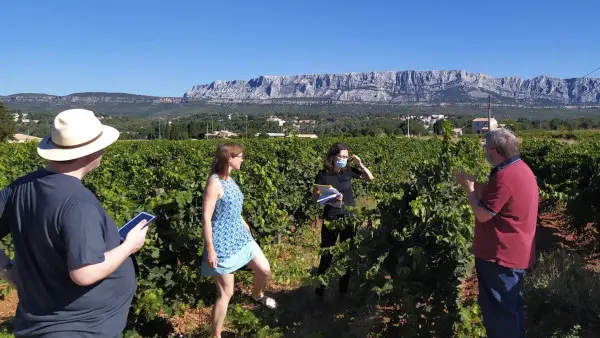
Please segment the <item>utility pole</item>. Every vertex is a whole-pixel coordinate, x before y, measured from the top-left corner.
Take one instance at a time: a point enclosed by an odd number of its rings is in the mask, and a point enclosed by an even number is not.
[[[160,119],[159,117],[158,124],[158,130],[159,128],[158,135],[159,140],[161,137],[160,121]]]
[[[410,115],[408,115],[407,122],[407,137],[410,137]]]
[[[491,95],[488,95],[488,132],[492,131],[491,130]]]
[[[248,138],[248,115],[245,115],[245,137]]]

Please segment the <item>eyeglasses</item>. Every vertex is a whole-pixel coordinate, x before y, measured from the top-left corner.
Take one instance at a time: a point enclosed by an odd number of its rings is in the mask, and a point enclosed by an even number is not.
[[[240,155],[234,156],[234,158],[238,158],[243,159],[244,157],[244,155],[242,154],[238,154]]]

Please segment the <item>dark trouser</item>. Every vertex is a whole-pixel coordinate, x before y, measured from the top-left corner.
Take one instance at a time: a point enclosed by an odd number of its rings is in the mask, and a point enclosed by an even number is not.
[[[526,330],[524,307],[523,299],[521,291],[521,282],[524,276],[525,271],[521,269],[513,269],[501,266],[493,262],[476,259],[475,263],[479,289],[478,301],[482,312],[483,321],[487,334],[488,338],[524,338]]]
[[[340,218],[332,221],[345,225],[341,229],[338,227],[331,229],[327,227],[326,223],[331,221],[327,221],[323,223],[321,231],[321,248],[326,248],[335,246],[338,236],[339,236],[341,242],[345,241],[354,237],[356,233],[355,228],[349,222],[345,222],[344,218]],[[320,263],[318,269],[318,275],[324,274],[330,266],[332,262],[332,254],[323,252],[321,256]],[[345,294],[348,290],[348,286],[351,273],[350,267],[348,267],[345,274],[339,279],[339,291]],[[320,288],[321,292],[326,286],[321,286]]]

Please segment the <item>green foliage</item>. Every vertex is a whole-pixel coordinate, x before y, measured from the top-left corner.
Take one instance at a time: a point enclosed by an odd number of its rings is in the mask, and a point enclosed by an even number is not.
[[[474,302],[469,305],[463,304],[459,302],[457,306],[459,318],[454,324],[453,331],[453,337],[462,338],[487,337],[481,316],[481,310],[478,304]]]
[[[283,337],[283,334],[276,328],[271,328],[260,321],[254,314],[255,313],[243,308],[240,304],[235,304],[228,310],[228,321],[232,323],[237,329],[237,333],[242,337],[273,338]]]
[[[8,110],[0,100],[0,142],[4,142],[12,138],[15,133],[15,123],[12,114],[9,114]]]
[[[148,235],[147,243],[137,256],[140,266],[138,289],[132,310],[132,322],[140,325],[147,321],[155,320],[158,313],[173,315],[180,313],[184,306],[206,306],[213,302],[215,294],[214,286],[211,280],[200,276],[199,268],[202,260],[203,240],[201,221],[202,213],[202,194],[217,141],[120,141],[107,149],[101,166],[84,179],[84,184],[94,192],[117,224],[123,224],[142,209],[158,215]],[[326,138],[315,140],[288,138],[273,140],[252,139],[242,140],[247,150],[243,170],[233,174],[245,194],[244,216],[263,247],[292,236],[305,225],[313,222],[321,210],[310,201],[313,182],[327,148],[336,140]],[[357,197],[369,195],[385,198],[399,194],[398,187],[407,177],[405,169],[425,154],[434,153],[441,148],[438,140],[422,141],[387,138],[341,138],[381,178],[371,184],[361,183],[356,186]],[[0,144],[0,186],[3,187],[18,177],[42,167],[45,163],[37,156],[34,144]],[[10,248],[10,237],[4,239],[5,247]]]
[[[600,287],[600,280],[597,272],[587,269],[585,259],[578,255],[561,250],[551,252],[545,252],[540,255],[537,262],[523,284],[523,293],[530,315],[527,321],[539,323],[529,330],[528,334],[541,337],[578,337],[582,327],[596,332],[600,325],[600,295],[597,291]],[[561,328],[571,328],[566,332]]]
[[[485,329],[483,325],[481,314],[481,310],[479,306],[476,302],[471,302],[471,304],[464,304],[459,302],[457,305],[457,309],[459,314],[459,319],[454,323],[453,332],[453,336],[459,338],[487,337]]]
[[[517,130],[518,135],[527,139],[550,140],[559,140],[582,141],[586,141],[593,140],[598,141],[600,138],[600,133],[598,129],[588,130],[556,130],[534,129],[524,130],[517,127],[511,130]]]
[[[566,211],[576,228],[580,229],[590,221],[600,228],[600,201],[597,197],[600,193],[600,142],[594,140],[584,141],[571,145],[564,142],[549,140],[526,140],[521,154],[523,159],[529,164],[536,175],[542,191],[542,196],[548,197],[554,203],[561,201],[566,204]]]
[[[275,281],[287,284],[308,276],[305,262],[293,262],[294,247],[317,252],[318,247],[302,244],[311,233],[303,230],[317,218],[321,211],[310,199],[315,175],[330,144],[337,140],[348,143],[351,153],[359,155],[376,177],[372,182],[355,182],[354,187],[358,203],[352,221],[358,232],[354,241],[331,248],[335,263],[322,280],[326,282],[342,274],[349,263],[357,273],[363,292],[371,292],[398,309],[387,329],[404,336],[483,336],[477,304],[465,303],[459,298],[461,281],[471,272],[473,261],[470,251],[474,219],[463,191],[454,181],[451,171],[459,166],[483,178],[489,171],[477,136],[465,136],[456,142],[450,139],[450,123],[446,121],[438,125],[445,139],[416,140],[403,137],[322,138],[315,140],[294,138],[241,140],[247,150],[242,170],[233,174],[245,195],[243,214],[272,262]],[[117,224],[123,224],[142,209],[156,214],[146,245],[139,253],[140,271],[137,294],[132,309],[131,322],[136,329],[156,319],[159,313],[170,316],[180,313],[187,306],[208,306],[214,301],[215,289],[211,280],[200,276],[203,247],[202,224],[202,194],[217,140],[171,141],[120,141],[107,149],[102,165],[83,181],[94,192]],[[578,210],[582,221],[596,219],[597,201],[592,198],[600,193],[599,144],[591,141],[570,145],[554,141],[526,140],[521,148],[523,158],[533,169],[546,196],[566,200],[572,210]],[[43,162],[36,154],[34,143],[24,144],[0,144],[0,188],[18,177],[43,166]],[[252,313],[232,303],[230,318],[241,336],[278,335],[277,330],[263,326]],[[10,237],[3,239],[3,246],[10,249]]]
[[[450,139],[450,126],[447,122],[442,125],[444,137],[442,149],[437,158],[427,159],[410,167],[408,182],[402,185],[403,197],[380,202],[379,209],[381,213],[381,231],[385,242],[376,251],[372,252],[380,263],[379,273],[390,276],[382,279],[374,273],[372,279],[385,282],[374,289],[381,294],[387,294],[399,304],[398,319],[390,324],[399,326],[397,334],[408,336],[449,336],[459,315],[457,304],[461,281],[472,268],[473,261],[470,252],[474,220],[471,209],[465,202],[465,193],[453,179],[452,172],[458,165],[475,170],[477,165],[483,164],[483,154],[476,139],[466,138],[455,144]],[[366,242],[367,246],[372,247],[372,243]]]

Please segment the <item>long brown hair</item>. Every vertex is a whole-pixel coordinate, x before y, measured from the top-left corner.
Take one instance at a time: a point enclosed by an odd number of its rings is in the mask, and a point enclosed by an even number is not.
[[[238,156],[244,152],[244,148],[241,144],[235,143],[223,143],[218,145],[213,160],[211,167],[211,175],[216,174],[222,177],[228,177],[229,160],[234,157]]]
[[[340,154],[342,150],[348,150],[348,146],[347,145],[343,143],[337,142],[332,145],[329,149],[325,157],[324,164],[324,170],[327,172],[333,172],[335,168],[335,164],[336,160],[335,157]],[[346,168],[342,168],[342,170],[348,169]]]

